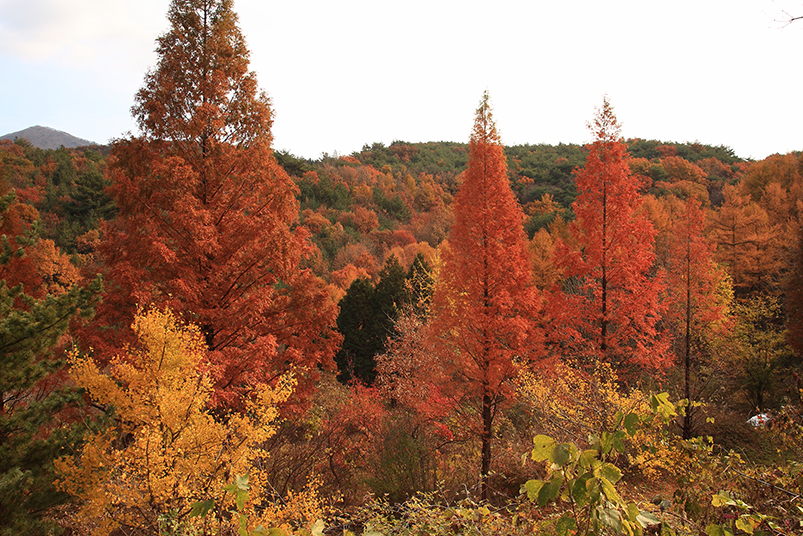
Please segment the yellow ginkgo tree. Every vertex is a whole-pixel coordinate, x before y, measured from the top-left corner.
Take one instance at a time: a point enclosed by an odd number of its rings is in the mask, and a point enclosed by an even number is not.
[[[83,449],[74,456],[58,460],[56,466],[60,474],[57,487],[83,500],[76,521],[96,534],[105,535],[117,528],[137,528],[155,532],[166,515],[208,533],[217,533],[233,508],[223,488],[240,475],[250,475],[250,504],[258,504],[265,499],[259,486],[264,480],[258,468],[258,461],[268,454],[259,447],[275,432],[276,406],[291,395],[294,384],[292,377],[284,376],[275,387],[260,386],[245,405],[245,412],[214,416],[208,407],[213,382],[206,370],[206,350],[199,327],[182,324],[171,312],[152,309],[137,313],[133,326],[139,342],[101,371],[91,358],[74,353],[71,375],[98,405],[113,411],[117,425],[106,432],[88,437]],[[201,502],[212,508],[205,516],[191,516],[192,505]]]

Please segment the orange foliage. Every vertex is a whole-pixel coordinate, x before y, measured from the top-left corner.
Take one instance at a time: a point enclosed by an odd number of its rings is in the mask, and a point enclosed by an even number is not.
[[[449,382],[444,387],[456,406],[470,407],[473,417],[465,424],[481,441],[480,475],[483,479],[483,497],[487,498],[487,476],[490,469],[494,419],[499,407],[511,393],[511,381],[516,375],[514,358],[527,361],[541,357],[542,334],[535,321],[540,311],[540,296],[531,282],[530,265],[523,225],[524,215],[510,188],[504,151],[490,111],[489,98],[486,92],[476,113],[470,144],[469,164],[454,203],[455,223],[450,232],[448,247],[441,248],[443,263],[433,299],[433,326],[438,338],[441,365]]]
[[[661,158],[660,163],[669,176],[672,182],[678,182],[682,181],[706,185],[707,181],[707,177],[705,171],[698,166],[688,161],[681,157],[675,156]]]
[[[574,355],[595,356],[601,361],[619,365],[630,363],[654,370],[661,370],[669,364],[667,346],[658,329],[663,307],[660,302],[662,282],[650,273],[655,258],[654,243],[656,231],[642,209],[641,182],[630,170],[626,148],[620,136],[620,127],[606,97],[590,127],[596,140],[590,145],[585,167],[576,174],[579,195],[573,206],[577,218],[570,227],[575,246],[559,241],[556,255],[557,265],[568,276],[576,278],[576,286],[565,291],[555,292],[550,311],[555,319],[551,330],[562,350]]]
[[[709,214],[708,231],[711,240],[718,245],[714,257],[718,262],[725,263],[733,280],[734,289],[741,295],[762,286],[771,285],[779,270],[778,247],[777,239],[779,230],[778,225],[772,225],[767,212],[732,185],[725,185],[723,192],[725,201],[721,207]]]

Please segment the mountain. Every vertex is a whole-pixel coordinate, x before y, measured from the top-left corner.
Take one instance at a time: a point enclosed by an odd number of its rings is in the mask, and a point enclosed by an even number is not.
[[[0,139],[6,139],[13,140],[16,138],[22,138],[26,139],[33,145],[42,149],[57,149],[61,146],[68,148],[93,145],[99,145],[91,141],[76,137],[68,133],[56,130],[48,127],[38,126],[34,126],[20,131],[0,136]]]

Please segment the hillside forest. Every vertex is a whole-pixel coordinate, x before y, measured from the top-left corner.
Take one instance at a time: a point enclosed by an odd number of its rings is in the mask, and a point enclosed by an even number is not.
[[[613,105],[606,97],[589,120],[590,144],[504,146],[497,130],[488,93],[480,96],[468,142],[366,144],[358,153],[307,160],[273,149],[271,101],[257,83],[231,0],[173,0],[168,13],[171,28],[157,40],[158,65],[146,75],[131,110],[141,131],[104,146],[43,150],[22,139],[0,141],[0,534],[187,535],[593,534],[668,535],[803,534],[803,365],[803,153],[776,154],[759,161],[742,159],[723,146],[623,138]]]

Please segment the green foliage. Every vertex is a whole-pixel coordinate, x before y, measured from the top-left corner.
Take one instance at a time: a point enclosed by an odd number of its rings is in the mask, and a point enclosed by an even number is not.
[[[340,311],[337,321],[338,331],[345,337],[335,359],[340,371],[339,380],[346,382],[352,379],[358,379],[367,385],[372,384],[376,376],[376,367],[375,356],[384,352],[387,338],[391,335],[398,308],[405,296],[406,275],[395,256],[391,255],[380,272],[378,282],[375,287],[368,279],[359,278],[352,283],[340,304]]]
[[[298,197],[302,209],[307,208],[316,209],[322,205],[338,211],[348,211],[353,203],[348,189],[345,184],[339,183],[335,184],[329,176],[325,175],[319,176],[307,173],[300,179],[296,181],[299,188]]]
[[[622,472],[613,462],[618,455],[627,453],[626,441],[637,433],[641,422],[650,422],[656,415],[662,418],[668,418],[674,415],[673,407],[668,401],[668,395],[664,393],[650,397],[653,414],[617,413],[614,429],[589,438],[589,447],[581,450],[575,443],[559,443],[547,435],[536,435],[533,440],[534,446],[530,453],[531,460],[538,462],[548,462],[546,478],[528,480],[521,489],[528,499],[543,508],[550,502],[564,504],[568,506],[555,525],[556,533],[561,536],[572,534],[588,534],[625,533],[631,535],[642,535],[647,528],[660,522],[652,513],[641,510],[635,502],[624,500],[616,487],[622,476]]]
[[[55,348],[73,318],[89,316],[101,290],[101,283],[99,278],[87,287],[74,286],[68,291],[57,295],[49,294],[37,299],[26,293],[22,284],[9,287],[6,280],[0,281],[0,534],[40,533],[52,524],[45,515],[49,508],[65,501],[67,496],[55,490],[53,460],[80,443],[82,433],[66,418],[65,413],[82,405],[83,397],[74,388],[54,386],[48,379],[63,368],[64,360],[56,353]],[[0,268],[7,268],[10,260],[25,256],[25,246],[37,241],[36,230],[34,226],[28,234],[11,239],[3,234]],[[0,210],[5,217],[9,200],[7,195]]]
[[[778,299],[770,296],[755,296],[749,300],[736,305],[735,310],[738,320],[735,332],[736,339],[739,343],[735,362],[739,375],[739,380],[750,410],[764,410],[779,402],[775,396],[773,388],[782,372],[791,373],[788,369],[793,363],[794,353],[788,344],[784,312]]]

